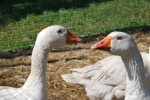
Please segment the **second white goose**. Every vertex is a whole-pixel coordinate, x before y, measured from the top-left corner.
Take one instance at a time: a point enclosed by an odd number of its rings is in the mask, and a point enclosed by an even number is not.
[[[125,91],[126,80],[126,71],[123,63],[120,56],[112,55],[101,60],[94,64],[86,66],[82,68],[74,68],[70,70],[74,71],[74,72],[70,74],[66,74],[62,75],[62,78],[67,82],[78,84],[80,84],[84,86],[88,97],[91,99],[89,100],[107,100],[111,98],[113,98],[113,100],[124,100],[125,95]],[[149,53],[141,52],[142,58],[144,62],[145,69],[145,73],[148,84],[150,87],[150,55]],[[113,97],[112,95],[113,93]]]
[[[90,47],[93,49],[108,51],[110,53],[114,55],[118,55],[122,57],[121,58],[125,67],[126,71],[126,81],[125,96],[125,100],[150,100],[150,89],[148,86],[145,75],[145,71],[143,61],[140,53],[134,40],[131,36],[126,33],[122,32],[113,32],[109,34],[109,35],[99,42],[92,46]]]

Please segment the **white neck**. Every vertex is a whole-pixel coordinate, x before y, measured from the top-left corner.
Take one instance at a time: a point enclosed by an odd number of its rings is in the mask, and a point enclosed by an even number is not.
[[[128,96],[131,97],[130,100],[131,100],[132,97],[136,96],[137,98],[141,94],[146,94],[147,90],[149,89],[146,81],[144,69],[143,61],[141,56],[138,50],[134,50],[131,54],[130,52],[130,55],[128,55],[122,56],[122,59],[125,65],[127,74],[126,75],[126,93],[125,91],[126,98],[128,98],[129,100]]]
[[[27,80],[23,86],[22,88],[26,90],[28,90],[33,94],[31,95],[35,95],[38,96],[42,98],[46,98],[47,93],[46,86],[46,73],[47,61],[49,49],[46,48],[45,50],[44,47],[41,43],[37,43],[34,48],[32,53],[32,57],[31,72]]]

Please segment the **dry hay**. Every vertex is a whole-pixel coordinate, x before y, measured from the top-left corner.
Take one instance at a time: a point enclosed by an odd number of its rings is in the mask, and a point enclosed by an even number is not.
[[[88,100],[88,98],[87,98],[83,87],[79,85],[64,82],[61,77],[61,74],[72,73],[69,69],[78,67],[82,67],[87,65],[92,64],[104,58],[105,57],[111,55],[107,53],[106,52],[94,50],[90,50],[90,46],[96,42],[95,40],[95,42],[87,43],[83,43],[75,45],[71,45],[71,46],[68,45],[64,47],[59,49],[53,50],[49,54],[48,60],[47,75],[48,94],[49,100]],[[0,59],[0,85],[7,86],[18,87],[22,86],[28,76],[30,72],[31,58],[31,56],[19,56],[21,57],[16,57],[12,59]],[[140,34],[133,35],[138,45],[140,51],[147,52],[148,52],[148,47],[150,43],[150,34],[144,34],[138,33]]]

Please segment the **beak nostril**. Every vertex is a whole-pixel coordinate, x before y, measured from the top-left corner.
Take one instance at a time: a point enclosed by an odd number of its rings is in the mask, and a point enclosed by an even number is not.
[[[105,42],[101,42],[102,46],[104,43]]]

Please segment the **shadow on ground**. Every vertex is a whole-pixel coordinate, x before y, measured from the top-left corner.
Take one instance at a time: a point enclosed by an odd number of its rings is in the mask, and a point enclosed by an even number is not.
[[[11,59],[18,56],[24,56],[31,55],[32,53],[32,51],[33,47],[27,47],[25,48],[24,48],[17,50],[10,51],[5,53],[1,53],[0,56],[0,58]],[[125,28],[121,30],[117,29],[113,31],[121,31],[126,32],[130,34],[135,34],[139,32],[143,33],[144,34],[150,34],[150,26],[144,26],[140,27],[135,27],[129,28]],[[80,37],[82,39],[82,43],[89,43],[94,41],[98,41],[102,39],[103,39],[104,35],[101,34],[104,34],[104,33],[100,33],[95,35],[90,36]],[[54,49],[50,52],[62,52],[74,50],[75,51],[83,49],[89,49],[91,48],[81,47],[73,47],[75,48],[67,47],[61,47],[63,48]],[[106,32],[105,35],[109,34],[111,32]],[[50,61],[48,62],[52,62],[54,61]]]

